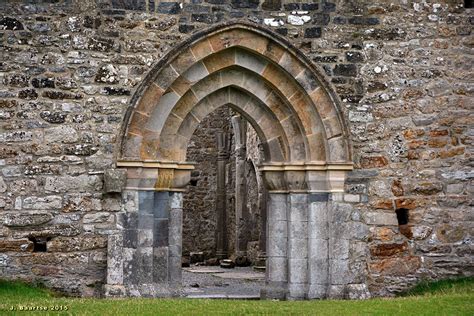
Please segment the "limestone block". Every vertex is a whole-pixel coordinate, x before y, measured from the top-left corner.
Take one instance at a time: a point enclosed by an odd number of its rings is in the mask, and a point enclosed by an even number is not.
[[[150,131],[157,132],[161,132],[162,129],[170,113],[178,101],[180,96],[174,92],[169,92],[162,95],[157,104],[154,108],[149,118],[147,119],[146,124],[141,123],[141,126],[145,128]]]
[[[153,277],[153,247],[138,247],[136,253],[137,266],[137,270],[135,271],[137,284],[146,283],[150,282]]]
[[[386,213],[384,212],[367,212],[363,214],[364,221],[369,225],[392,225],[394,226],[398,225],[397,217],[396,216],[395,212]]]
[[[183,220],[182,209],[172,209],[171,211],[169,223],[169,244],[172,245],[181,246],[182,240],[182,234]]]
[[[62,206],[62,198],[59,196],[50,195],[52,196],[39,197],[33,196],[23,198],[23,202],[22,207],[25,209],[34,209],[38,210],[45,209],[60,209]]]
[[[349,247],[350,241],[347,239],[335,238],[331,238],[329,241],[329,258],[336,259],[341,259],[341,260],[350,258],[349,257]]]
[[[149,229],[137,229],[137,247],[152,247],[153,245],[154,240],[153,237],[153,230]]]
[[[31,212],[24,212],[8,213],[4,214],[3,226],[12,227],[20,227],[41,225],[50,221],[54,218],[51,212],[37,211],[33,211]]]
[[[181,75],[183,73],[189,68],[196,62],[196,60],[191,50],[190,49],[186,49],[181,52],[180,53],[178,57],[171,63],[171,65],[176,72]]]
[[[167,90],[168,88],[175,79],[178,78],[179,74],[169,65],[168,65],[160,72],[155,81],[155,84],[163,90]]]
[[[55,252],[61,252],[84,251],[98,249],[106,248],[107,246],[108,238],[105,236],[91,235],[84,235],[80,237],[57,237],[47,242],[47,247],[48,251]]]
[[[111,218],[111,214],[107,212],[96,212],[98,213],[86,214],[85,214],[83,218],[83,222],[84,224],[93,223],[99,223],[108,222]]]
[[[177,192],[172,192],[170,196],[170,205],[171,209],[182,209],[183,205],[183,193]]]
[[[267,267],[267,281],[272,282],[287,282],[288,278],[287,275],[287,258],[283,257],[272,257],[268,256],[267,259],[266,263]]]
[[[170,244],[169,237],[170,236],[169,229],[169,220],[167,219],[154,219],[154,226],[153,231],[154,235],[153,240],[153,246],[156,247],[164,247],[169,245]],[[151,220],[153,224],[153,219],[151,219]]]
[[[79,140],[79,136],[77,131],[73,128],[68,126],[56,126],[58,127],[53,127],[46,129],[45,130],[45,135],[44,135],[46,143],[50,144],[57,143],[73,143],[78,141]]]
[[[105,297],[116,298],[125,297],[126,295],[126,290],[124,286],[122,285],[117,285],[105,284],[104,287],[104,293]]]
[[[306,298],[307,287],[307,283],[289,283],[288,286],[288,300],[301,300]]]
[[[287,98],[289,98],[296,93],[298,88],[294,81],[294,79],[287,75],[279,66],[272,64],[268,64],[262,74],[264,78],[274,85],[280,92],[283,95]]]
[[[269,222],[278,221],[286,221],[287,219],[287,195],[285,194],[276,194],[272,193],[269,195],[268,212],[268,220]]]
[[[244,50],[238,49],[236,51],[236,64],[248,69],[249,69],[258,74],[261,74],[267,65],[267,61],[259,57],[258,56]]]
[[[292,54],[288,52],[285,52],[281,58],[279,62],[279,65],[294,77],[298,76],[303,70],[303,66],[299,61],[294,58]]]
[[[308,222],[302,221],[290,221],[289,224],[289,235],[288,233],[289,239],[297,238],[295,239],[307,239],[308,237]]]
[[[322,255],[318,257],[313,257],[308,259],[308,284],[327,284],[329,279],[328,270],[329,272],[329,263],[326,257],[323,257]]]
[[[204,39],[194,44],[191,48],[191,50],[194,56],[199,60],[200,60],[211,54],[213,51],[211,44],[207,39]]]
[[[218,53],[211,55],[205,59],[204,58],[203,62],[207,69],[209,73],[212,73],[235,64],[235,50],[225,50]]]
[[[300,84],[307,92],[309,94],[319,87],[319,83],[316,77],[307,69],[303,70],[305,71],[300,72],[300,73],[296,78],[296,79]]]
[[[197,62],[199,63],[196,63],[185,72],[182,75],[186,80],[192,84],[197,82],[205,78],[209,73],[206,68],[204,64],[201,62]]]
[[[308,289],[307,298],[310,299],[322,299],[327,297],[328,288],[328,284],[321,284],[312,283],[308,284]]]
[[[168,265],[169,267],[168,258],[169,260],[168,251],[168,247],[154,247],[153,250],[153,282],[160,283],[164,283],[168,281]]]
[[[290,284],[293,283],[305,283],[307,282],[308,270],[308,263],[307,259],[290,259],[292,258],[288,259],[288,280]]]
[[[27,239],[0,239],[0,252],[10,252],[8,251],[17,252],[29,252],[33,251],[33,242],[32,242]],[[0,256],[0,266],[2,266],[2,259]]]
[[[286,221],[269,221],[268,224],[268,237],[274,238],[275,240],[282,239],[282,240],[287,238],[288,236],[288,222]]]
[[[308,256],[309,258],[318,259],[322,259],[326,260],[327,257],[328,259],[328,252],[329,246],[328,241],[327,239],[311,238],[309,239],[308,240]]]
[[[107,284],[112,285],[118,285],[123,284],[123,236],[118,234],[113,235],[109,235],[108,238],[107,264]]]
[[[330,259],[329,262],[330,276],[332,284],[345,284],[350,283],[352,279],[351,274],[349,268],[349,260]]]
[[[148,87],[143,94],[136,108],[136,111],[148,115],[150,114],[153,108],[156,104],[158,99],[162,96],[164,90],[158,86],[154,83],[153,83],[148,86]]]
[[[168,260],[168,267],[169,281],[172,285],[181,284],[182,278],[181,260],[181,256],[170,256]]]
[[[0,177],[0,193],[2,193],[6,192],[7,188],[7,186],[3,178],[4,177]]]
[[[45,182],[45,192],[65,192],[69,191],[82,192],[90,192],[99,191],[103,188],[103,183],[101,177],[97,175],[81,175],[77,176],[61,176],[57,177],[51,176],[46,177]]]
[[[366,284],[348,284],[347,287],[348,298],[351,299],[367,299],[371,298],[371,295]]]
[[[118,169],[108,169],[104,171],[104,176],[105,192],[108,193],[121,193],[124,188],[126,184],[126,170]]]
[[[267,255],[273,257],[286,257],[288,249],[287,250],[287,245],[284,238],[276,238],[268,237],[267,240]]]
[[[288,242],[289,246],[288,255],[290,259],[302,259],[307,258],[308,254],[308,239],[306,238],[289,238]]]

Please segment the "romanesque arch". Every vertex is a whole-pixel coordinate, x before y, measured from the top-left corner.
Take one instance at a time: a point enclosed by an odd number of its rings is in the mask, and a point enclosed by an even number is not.
[[[346,171],[352,169],[351,147],[338,100],[321,72],[296,49],[279,36],[253,25],[239,23],[222,25],[199,33],[169,52],[151,71],[134,95],[124,123],[122,142],[116,165],[127,169],[126,201],[121,224],[122,232],[111,237],[110,244],[122,246],[121,258],[114,257],[113,248],[109,252],[109,291],[136,291],[156,296],[179,293],[181,253],[181,193],[189,179],[193,164],[186,160],[186,146],[196,127],[205,116],[221,106],[229,106],[246,118],[254,127],[263,143],[265,162],[259,167],[269,191],[267,239],[267,289],[261,294],[265,297],[312,298],[326,297],[331,282],[327,266],[331,257],[327,245],[328,235],[324,233],[330,193],[342,191]],[[120,271],[124,276],[113,279]],[[129,241],[137,236],[134,245]]]

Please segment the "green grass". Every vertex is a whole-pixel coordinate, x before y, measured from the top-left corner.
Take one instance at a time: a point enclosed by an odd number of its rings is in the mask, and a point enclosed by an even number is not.
[[[400,294],[400,296],[412,296],[416,295],[439,294],[446,294],[446,295],[459,293],[460,294],[466,293],[469,294],[474,295],[474,278],[464,277],[465,278],[450,279],[435,281],[430,281],[426,280],[419,283],[411,289],[407,291]]]
[[[67,306],[68,310],[64,312],[36,312],[36,314],[65,315],[69,314],[90,315],[236,315],[474,315],[474,278],[465,278],[463,279],[439,281],[430,283],[424,282],[397,298],[381,298],[359,301],[328,300],[324,301],[253,301],[229,300],[166,299],[93,299],[58,297],[52,292],[40,287],[17,282],[0,281],[0,315],[24,315],[32,312],[19,311],[20,306],[42,306],[50,308],[56,306]],[[12,306],[17,311],[9,311]]]

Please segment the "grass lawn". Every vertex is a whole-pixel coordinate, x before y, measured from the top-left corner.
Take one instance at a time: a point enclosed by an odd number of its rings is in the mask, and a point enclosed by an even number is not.
[[[330,300],[322,301],[254,301],[232,300],[164,299],[89,299],[58,297],[53,293],[41,288],[34,287],[18,282],[0,281],[0,315],[24,315],[32,312],[21,311],[20,307],[45,307],[49,309],[45,312],[34,312],[34,313],[55,315],[60,314],[115,315],[474,315],[474,278],[442,281],[431,283],[422,283],[401,297],[386,299],[375,299],[360,301]],[[51,307],[62,307],[67,307],[67,311],[59,312],[51,311]],[[9,311],[12,306],[17,311]]]

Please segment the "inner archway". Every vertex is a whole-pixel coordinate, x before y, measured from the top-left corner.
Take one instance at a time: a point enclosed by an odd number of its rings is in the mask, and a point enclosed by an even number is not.
[[[146,275],[138,281],[132,277],[116,286],[144,291],[148,288],[163,290],[164,296],[179,293],[182,246],[182,193],[190,179],[193,165],[187,158],[187,145],[199,123],[208,115],[219,107],[228,106],[252,125],[261,140],[264,158],[258,169],[268,194],[266,201],[267,212],[266,247],[266,287],[261,297],[294,298],[327,298],[332,281],[328,262],[336,260],[328,248],[327,218],[330,208],[330,193],[342,192],[346,171],[352,169],[351,152],[347,130],[340,110],[339,101],[321,71],[281,37],[266,30],[245,24],[229,24],[205,30],[178,46],[157,64],[135,94],[123,130],[123,142],[116,165],[127,169],[127,194],[138,206],[138,226],[134,228],[133,223],[125,223],[125,231],[136,229],[145,236],[152,236],[151,241],[143,237],[136,247],[125,247],[129,253],[127,260],[123,257],[121,267],[125,273]],[[135,254],[140,258],[138,268],[132,270],[127,266],[137,264]],[[155,223],[153,227],[144,224],[148,220]]]
[[[257,133],[244,118],[228,106],[222,106],[201,120],[194,132],[187,149],[187,157],[195,163],[190,182],[183,194],[183,231],[182,250],[183,276],[182,283],[184,292],[189,297],[216,297],[257,298],[264,284],[265,272],[265,245],[266,213],[266,208],[262,202],[265,198],[261,175],[257,175],[255,165],[259,165],[263,160],[263,153]]]

